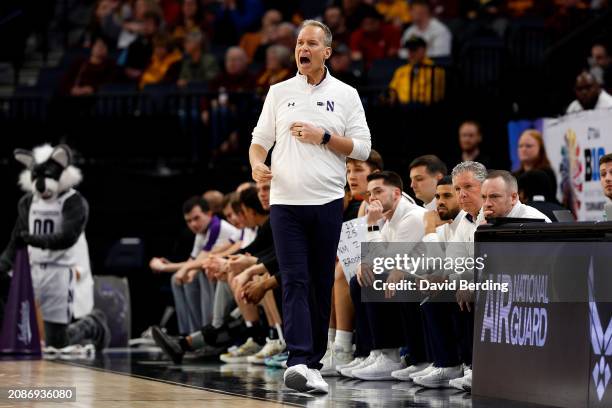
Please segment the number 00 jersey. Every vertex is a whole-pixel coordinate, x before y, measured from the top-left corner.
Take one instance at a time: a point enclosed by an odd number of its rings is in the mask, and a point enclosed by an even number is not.
[[[36,236],[47,236],[62,233],[64,224],[63,210],[66,202],[78,192],[72,189],[53,200],[43,200],[42,198],[33,196],[29,212],[29,234]],[[38,264],[47,263],[72,267],[77,264],[78,259],[83,258],[78,256],[78,251],[87,251],[87,245],[83,231],[74,245],[65,249],[57,250],[39,248],[31,246],[28,247],[30,260],[32,264]]]

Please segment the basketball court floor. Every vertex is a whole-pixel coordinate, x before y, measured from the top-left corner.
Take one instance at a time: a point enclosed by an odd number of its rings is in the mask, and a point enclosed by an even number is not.
[[[76,387],[76,402],[14,402],[7,399],[5,394],[0,399],[0,407],[52,407],[56,406],[77,407],[144,407],[148,408],[167,407],[261,407],[281,405],[311,407],[363,407],[478,408],[493,407],[498,408],[543,407],[508,401],[478,398],[452,389],[434,390],[425,390],[407,383],[391,381],[369,382],[338,378],[329,378],[330,393],[324,396],[294,392],[284,387],[282,380],[283,370],[245,364],[223,364],[212,362],[187,362],[178,366],[166,360],[157,351],[141,352],[112,349],[92,359],[13,361],[0,361],[0,388],[18,387]]]

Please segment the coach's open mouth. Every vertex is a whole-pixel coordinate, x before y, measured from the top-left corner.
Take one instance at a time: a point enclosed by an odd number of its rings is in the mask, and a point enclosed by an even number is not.
[[[300,65],[303,66],[308,66],[311,62],[310,58],[306,56],[301,56],[299,59]]]

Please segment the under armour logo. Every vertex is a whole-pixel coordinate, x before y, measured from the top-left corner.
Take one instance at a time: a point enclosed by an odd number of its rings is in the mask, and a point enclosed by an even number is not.
[[[293,107],[295,106],[295,102],[289,102],[287,106],[289,107]]]

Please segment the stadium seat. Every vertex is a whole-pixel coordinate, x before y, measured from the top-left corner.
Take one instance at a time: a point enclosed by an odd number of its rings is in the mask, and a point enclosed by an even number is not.
[[[397,58],[389,58],[385,59],[375,60],[368,73],[368,85],[373,86],[386,87],[391,80],[396,69],[405,64],[407,61]]]

